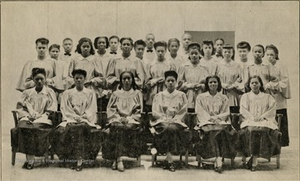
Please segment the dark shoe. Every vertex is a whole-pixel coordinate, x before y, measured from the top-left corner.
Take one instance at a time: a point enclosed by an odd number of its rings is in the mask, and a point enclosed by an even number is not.
[[[122,161],[119,161],[117,164],[118,169],[117,167],[118,171],[123,172],[125,171],[124,166]]]
[[[174,163],[170,163],[169,166],[169,171],[174,172],[175,172],[175,167]]]
[[[255,172],[257,170],[257,166],[252,166],[251,169],[252,172]]]
[[[224,172],[223,171],[222,167],[216,167],[215,170],[216,172],[220,173]]]
[[[248,169],[251,169],[252,168],[253,158],[252,156],[249,161],[248,161],[246,165],[247,165]]]
[[[82,163],[81,165],[77,165],[76,167],[76,171],[81,171],[83,167],[82,168]]]
[[[111,167],[113,171],[114,170],[117,170],[117,166],[116,161],[114,161]]]
[[[25,162],[22,167],[23,169],[27,169],[28,162]]]
[[[162,164],[162,168],[165,169],[169,169],[169,163],[165,160]]]

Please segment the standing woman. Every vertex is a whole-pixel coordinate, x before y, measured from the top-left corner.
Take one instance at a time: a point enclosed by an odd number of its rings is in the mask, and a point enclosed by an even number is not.
[[[233,46],[226,44],[223,48],[223,55],[224,57],[222,61],[218,63],[218,68],[217,75],[220,79],[222,83],[223,93],[224,94],[228,97],[229,101],[229,103],[230,111],[233,112],[237,113],[239,109],[238,107],[239,105],[239,96],[240,92],[243,88],[241,74],[241,69],[240,65],[236,62],[232,60],[233,54],[234,49]]]
[[[214,53],[215,49],[213,48],[214,46],[212,41],[211,41],[205,40],[207,41],[203,41],[202,46],[201,52],[200,53],[203,58],[202,59],[200,63],[202,65],[208,68],[210,75],[216,75],[218,68],[218,64],[220,61],[215,58],[212,57],[212,56]]]
[[[97,113],[96,97],[95,93],[91,90],[84,87],[85,78],[87,74],[85,70],[76,69],[72,71],[73,78],[74,76],[75,87],[71,89],[65,91],[62,96],[61,107],[62,121],[54,132],[51,144],[55,152],[58,156],[60,160],[72,160],[76,161],[76,166],[72,164],[71,168],[77,171],[82,171],[82,166],[84,161],[93,161],[89,163],[93,165],[100,148],[100,141],[101,137],[100,126],[96,125],[97,120],[96,111]]]
[[[95,52],[92,45],[92,41],[88,38],[83,37],[79,41],[77,47],[75,51],[79,53],[80,55],[73,58],[70,63],[69,71],[69,75],[72,79],[73,78],[72,84],[74,87],[74,82],[73,71],[77,69],[81,69],[86,71],[86,75],[84,85],[87,88],[92,90],[97,94],[95,95],[99,98],[103,97],[103,88],[105,84],[105,78],[104,80],[102,69],[97,67],[95,62],[96,62],[94,54],[95,54]]]
[[[169,61],[165,58],[165,54],[167,49],[167,43],[163,41],[159,41],[154,43],[154,48],[157,56],[155,60],[150,66],[148,75],[150,76],[147,81],[148,95],[146,102],[146,108],[148,111],[151,107],[153,100],[154,96],[158,93],[161,92],[166,89],[165,84],[164,72],[170,70],[176,70],[176,67],[174,63]]]
[[[274,98],[275,99],[277,104],[276,111],[277,114],[282,114],[283,116],[281,122],[280,131],[282,134],[281,142],[281,146],[289,146],[288,120],[287,113],[287,99],[290,99],[291,96],[288,72],[287,68],[281,63],[280,63],[278,55],[279,53],[277,47],[271,44],[271,45],[266,46],[266,57],[270,64],[269,63],[270,69],[270,82],[266,84],[266,86],[265,87]]]
[[[110,54],[108,53],[106,49],[108,48],[109,44],[108,38],[106,36],[102,36],[100,37],[96,37],[94,41],[94,48],[98,50],[95,55],[95,62],[98,72],[103,72],[103,76],[106,80],[107,74],[106,70],[107,72],[108,63],[111,58]],[[99,95],[97,99],[97,102],[98,108],[102,108],[98,111],[100,111],[104,110],[105,112],[107,106],[110,94],[110,91],[108,91],[108,88],[106,84],[102,87],[103,88],[102,95]],[[101,91],[101,87],[100,89],[99,91]]]
[[[17,88],[16,89],[22,92],[23,91],[30,88],[34,87],[35,85],[31,75],[32,71],[32,69],[38,67],[38,68],[42,68],[45,70],[47,79],[45,85],[53,85],[53,81],[52,79],[55,75],[55,69],[56,65],[55,64],[55,60],[52,59],[47,57],[47,55],[49,40],[45,38],[39,38],[35,41],[37,53],[37,59],[32,61],[28,61],[25,65],[21,73],[20,79],[19,80],[17,84]]]
[[[52,122],[48,118],[51,111],[57,111],[57,102],[55,94],[53,90],[45,86],[46,78],[46,73],[45,69],[39,68],[33,68],[31,78],[34,82],[35,86],[32,88],[25,90],[22,95],[21,100],[17,104],[17,108],[20,120],[18,124],[16,129],[18,137],[18,141],[11,141],[13,142],[17,142],[17,150],[22,153],[26,153],[26,161],[22,168],[33,169],[34,165],[34,156],[43,156],[48,150],[50,146],[49,139],[49,135],[52,130]]]
[[[220,92],[222,88],[220,78],[217,76],[207,76],[205,83],[205,88],[206,92],[201,94],[197,97],[195,110],[197,115],[197,119],[198,123],[195,128],[199,133],[201,139],[200,143],[196,144],[196,149],[200,156],[205,159],[211,158],[215,158],[215,171],[221,173],[222,173],[222,157],[227,158],[234,158],[236,155],[235,146],[237,139],[237,133],[231,126],[231,122],[229,116],[229,101],[227,97]]]
[[[187,96],[188,102],[188,112],[194,112],[195,107],[195,103],[197,95],[203,92],[204,92],[204,88],[205,86],[204,84],[206,77],[210,75],[210,73],[208,67],[201,65],[201,61],[203,61],[200,56],[200,45],[197,43],[190,43],[188,46],[188,50],[190,63],[184,65],[180,68],[178,81],[179,83],[178,90],[185,92]]]
[[[279,137],[280,133],[278,129],[278,125],[275,119],[276,113],[276,101],[271,95],[264,92],[264,85],[262,79],[256,75],[249,78],[247,85],[251,90],[251,91],[242,95],[241,100],[240,109],[240,113],[242,117],[241,130],[239,131],[241,144],[240,146],[242,153],[244,157],[251,157],[247,163],[248,167],[252,171],[256,171],[258,162],[257,160],[258,156],[268,159],[274,155],[278,154],[280,152],[280,148]]]
[[[140,132],[141,128],[140,123],[141,116],[141,112],[143,108],[143,98],[138,86],[135,82],[134,74],[130,71],[125,71],[121,73],[119,80],[120,80],[120,84],[118,90],[114,91],[111,96],[108,104],[107,111],[107,117],[108,121],[107,128],[107,134],[103,148],[103,158],[113,160],[112,169],[122,172],[124,171],[124,167],[122,157],[123,156],[135,157],[135,158],[140,156],[142,152],[141,150],[142,146],[140,136],[141,138]]]
[[[169,61],[174,63],[176,67],[176,72],[178,72],[180,67],[184,64],[189,62],[184,61],[182,57],[182,56],[179,55],[178,52],[180,45],[180,41],[176,38],[172,38],[168,40],[168,47],[169,55],[167,56],[167,60],[169,60]]]
[[[183,92],[176,90],[176,86],[178,75],[174,70],[169,70],[164,73],[165,84],[167,89],[155,95],[153,102],[152,108],[153,120],[150,121],[151,131],[155,136],[155,140],[154,147],[157,148],[158,153],[167,153],[166,162],[164,168],[168,168],[171,172],[175,172],[175,166],[173,162],[172,154],[176,154],[180,153],[188,147],[191,139],[191,133],[188,128],[184,121],[185,116],[187,112],[187,106],[188,104],[186,95]]]
[[[116,57],[110,60],[108,64],[107,71],[107,76],[106,80],[107,82],[107,86],[111,89],[109,90],[115,91],[117,88],[120,81],[119,79],[122,72],[125,71],[129,71],[133,73],[135,81],[139,87],[142,87],[145,79],[144,70],[143,66],[141,62],[138,58],[131,54],[131,50],[133,49],[133,40],[129,37],[122,37],[120,41],[121,45],[122,55],[121,57]]]

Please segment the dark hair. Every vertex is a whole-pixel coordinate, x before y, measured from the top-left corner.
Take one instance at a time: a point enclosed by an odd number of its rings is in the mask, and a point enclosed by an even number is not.
[[[138,47],[137,46],[137,45],[141,45],[145,47],[146,47],[146,43],[142,40],[141,39],[134,42],[134,48]]]
[[[68,40],[70,40],[72,42],[74,41],[70,38],[68,37],[64,39],[63,42],[63,43]]]
[[[44,68],[38,68],[36,67],[32,69],[32,77],[33,79],[36,75],[41,74],[43,74],[46,78],[46,72]]]
[[[135,79],[134,74],[130,71],[123,71],[120,75],[120,80],[119,78],[120,82],[119,87],[117,88],[122,89],[123,87],[122,76],[126,73],[130,74],[131,78],[132,78],[132,82],[131,86],[134,90],[138,90],[139,88],[135,81]]]
[[[175,78],[177,82],[178,75],[176,71],[172,70],[169,70],[164,72],[165,79],[167,79],[167,77],[171,76]]]
[[[109,41],[107,37],[105,36],[99,36],[98,38],[97,36],[94,40],[94,45],[95,49],[98,49],[97,45],[98,43],[98,41],[100,38],[104,38],[106,43],[106,47],[107,49],[109,45]]]
[[[204,56],[203,45],[207,45],[207,46],[211,45],[212,49],[212,51],[211,55],[214,55],[215,54],[215,50],[213,41],[209,40],[204,40],[202,43],[202,47],[200,51],[200,53],[203,57]]]
[[[252,49],[252,51],[253,51],[255,47],[259,47],[262,48],[263,52],[263,56],[264,58],[265,51],[264,47],[262,46],[264,45],[259,44],[255,45]]]
[[[167,43],[164,41],[158,41],[154,43],[154,49],[156,50],[158,46],[163,46],[166,50],[167,48]]]
[[[168,40],[168,45],[167,43],[168,51],[170,51],[170,49],[169,49],[172,42],[176,42],[178,45],[179,48],[180,46],[180,41],[176,38],[172,38]]]
[[[222,44],[225,44],[225,42],[223,38],[216,38],[214,42],[215,44],[216,42],[216,41],[220,40],[224,43]]]
[[[242,41],[238,43],[237,46],[238,49],[248,49],[246,50],[251,51],[251,47],[249,43],[245,41]]]
[[[233,61],[235,56],[235,51],[233,46],[229,44],[227,44],[223,46],[223,49],[232,49],[233,54],[231,58]]]
[[[122,37],[120,40],[121,46],[123,42],[123,41],[128,40],[130,41],[131,46],[133,46],[133,41],[131,37]]]
[[[220,92],[222,88],[221,82],[220,78],[216,75],[212,75],[207,77],[206,76],[205,83],[205,91],[209,91],[209,86],[208,85],[209,79],[213,78],[217,79],[218,84],[217,91]]]
[[[94,55],[95,53],[95,51],[94,51],[91,39],[85,37],[81,38],[78,42],[78,44],[75,51],[76,52],[80,53],[79,54],[83,53],[81,51],[81,47],[84,42],[88,42],[91,48],[90,53],[90,54]]]
[[[269,45],[267,45],[265,49],[265,50],[270,49],[272,49],[274,51],[275,55],[275,59],[278,60],[279,60],[279,51],[275,45],[271,44]]]
[[[40,38],[36,39],[35,44],[37,45],[39,43],[47,45],[49,44],[49,40],[45,38],[41,37],[43,38]]]
[[[251,91],[250,84],[251,79],[257,78],[261,85],[260,90],[261,92],[265,92],[265,91],[264,87],[263,82],[260,76],[256,75],[252,76],[250,76],[245,85],[245,88],[246,92],[250,92]]]
[[[74,78],[76,74],[83,75],[84,77],[85,78],[86,78],[87,72],[85,70],[79,69],[75,69],[72,71],[72,75]]]
[[[201,47],[199,43],[195,42],[191,42],[188,46],[187,48],[188,50],[192,49],[196,49],[200,52],[201,51]]]
[[[119,37],[115,35],[114,35],[110,37],[109,40],[109,41],[114,38],[116,38],[118,42],[120,41]]]
[[[56,44],[52,44],[49,48],[49,52],[54,48],[58,48],[56,49],[60,50],[60,45]]]

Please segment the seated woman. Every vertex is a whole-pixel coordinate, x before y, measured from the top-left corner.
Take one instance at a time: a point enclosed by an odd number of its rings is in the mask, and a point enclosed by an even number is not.
[[[52,129],[52,122],[48,118],[51,111],[57,111],[57,100],[54,91],[46,86],[45,87],[46,77],[46,73],[45,69],[41,68],[33,68],[31,77],[34,82],[35,86],[32,88],[24,90],[20,101],[18,101],[17,106],[19,116],[20,120],[17,126],[16,131],[17,135],[12,142],[17,144],[16,147],[18,152],[25,153],[26,155],[26,161],[22,168],[33,169],[34,165],[34,156],[42,156],[46,153],[50,146],[49,141],[49,135]]]
[[[118,169],[118,171],[123,172],[124,168],[122,156],[136,157],[135,158],[140,156],[142,152],[141,147],[140,130],[140,125],[141,111],[143,107],[143,102],[142,93],[138,90],[138,86],[135,82],[134,74],[130,71],[125,71],[121,73],[119,80],[120,80],[120,84],[118,90],[114,91],[111,96],[107,108],[107,117],[108,121],[106,133],[107,131],[105,142],[103,148],[103,158],[113,160],[112,169],[114,170]]]
[[[157,148],[158,153],[167,153],[166,164],[163,168],[167,168],[174,173],[175,169],[172,157],[172,154],[180,153],[186,148],[188,147],[191,137],[191,132],[189,131],[187,126],[184,122],[184,118],[187,112],[187,107],[188,103],[186,95],[182,92],[175,89],[176,84],[178,75],[175,71],[169,70],[164,73],[165,82],[167,89],[157,94],[154,98],[152,108],[153,119],[150,123],[152,133],[155,134],[155,140],[154,147]]]
[[[229,101],[227,97],[220,92],[222,87],[220,79],[218,76],[213,75],[206,78],[205,84],[205,88],[206,92],[199,95],[196,100],[195,111],[196,111],[198,124],[196,125],[195,129],[199,131],[200,141],[195,147],[200,156],[205,159],[216,158],[214,163],[216,172],[222,173],[222,157],[230,158],[234,158],[236,155],[235,147],[237,139],[237,133],[231,126],[231,122],[229,116],[230,113],[229,108]]]
[[[82,171],[82,165],[84,160],[88,160],[91,165],[93,165],[100,148],[101,139],[101,135],[100,126],[96,125],[97,118],[96,114],[97,110],[96,97],[95,93],[91,90],[84,87],[84,84],[86,76],[86,71],[81,69],[75,69],[72,73],[73,78],[74,76],[75,87],[71,89],[67,90],[63,93],[61,101],[61,105],[62,121],[54,132],[51,140],[51,144],[56,154],[57,154],[61,161],[68,161],[73,160],[77,162],[76,168],[73,164],[71,168],[77,171]]]
[[[264,87],[262,79],[258,76],[253,76],[248,79],[247,87],[250,87],[251,91],[245,94],[241,97],[240,112],[242,116],[241,130],[239,132],[242,152],[244,157],[251,157],[247,164],[251,171],[255,171],[257,167],[258,162],[256,161],[258,156],[268,159],[272,156],[278,154],[280,151],[280,145],[278,137],[281,133],[278,131],[278,127],[277,123],[275,119],[276,113],[276,102],[274,98],[269,94],[264,93]]]

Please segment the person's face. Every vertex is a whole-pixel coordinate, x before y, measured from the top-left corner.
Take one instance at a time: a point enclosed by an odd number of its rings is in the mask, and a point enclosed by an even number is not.
[[[203,44],[203,51],[204,55],[209,56],[211,56],[213,49],[212,45],[211,44],[207,45],[208,44]]]
[[[215,43],[215,46],[216,52],[221,53],[222,53],[223,48],[224,44],[225,43],[221,40],[217,40]]]
[[[145,42],[148,49],[152,49],[154,45],[155,41],[155,39],[154,35],[147,35],[146,37],[146,41]]]
[[[97,44],[97,48],[101,50],[107,49],[106,48],[106,42],[105,38],[99,38]]]
[[[258,92],[261,86],[261,85],[258,79],[256,78],[252,78],[250,81],[250,87],[253,92]]]
[[[38,74],[33,77],[34,84],[35,82],[36,87],[40,88],[44,86],[45,84],[45,80],[46,82],[45,77],[43,74]]]
[[[168,76],[165,81],[166,86],[168,90],[173,91],[175,90],[176,81],[175,77],[171,76]]]
[[[253,55],[255,60],[261,60],[263,57],[263,49],[261,47],[257,46],[253,48]]]
[[[276,62],[276,58],[275,60],[276,55],[273,49],[267,49],[266,52],[266,57],[268,61],[272,64],[275,64]]]
[[[90,55],[91,47],[90,43],[88,42],[83,42],[80,48],[81,48],[81,55],[84,57],[86,57]]]
[[[233,54],[233,50],[231,49],[223,49],[223,55],[225,59],[230,60],[232,58]]]
[[[159,60],[163,60],[166,52],[166,50],[164,46],[160,46],[156,47],[156,51],[155,49],[158,58]]]
[[[218,87],[218,82],[216,78],[210,78],[208,81],[208,86],[209,90],[214,91],[216,91]]]
[[[70,53],[72,50],[73,46],[73,42],[70,40],[66,40],[64,41],[62,47],[63,45],[64,50],[66,53]]]
[[[200,58],[200,53],[198,49],[189,49],[189,55],[191,63],[194,64],[198,63]]]
[[[142,45],[137,45],[135,48],[136,56],[141,58],[142,57],[143,57],[145,47]]]
[[[117,38],[112,38],[109,42],[109,46],[111,50],[111,51],[116,52],[118,48],[119,44],[119,42]]]
[[[191,42],[192,40],[192,38],[190,34],[184,34],[182,38],[182,43],[184,48],[186,49]]]
[[[45,57],[46,56],[46,52],[48,48],[48,45],[46,44],[41,44],[43,43],[38,42],[36,46],[36,49],[39,57]]]
[[[52,48],[50,52],[49,53],[51,58],[53,58],[57,60],[59,53],[60,52],[58,48]]]
[[[131,88],[133,80],[132,79],[131,75],[128,73],[124,73],[122,76],[122,82],[124,87],[122,88],[128,88],[126,89]]]
[[[248,56],[249,50],[246,48],[238,48],[238,53],[241,60],[243,60],[247,59],[247,54]]]
[[[121,46],[121,51],[122,49],[123,53],[127,54],[131,54],[130,53],[132,49],[132,46],[130,40],[125,39],[122,43]]]
[[[74,79],[75,85],[76,87],[80,87],[84,85],[85,79],[83,75],[79,74],[75,74]]]
[[[169,50],[171,54],[176,54],[178,52],[179,48],[179,44],[176,42],[171,42],[169,46]]]

